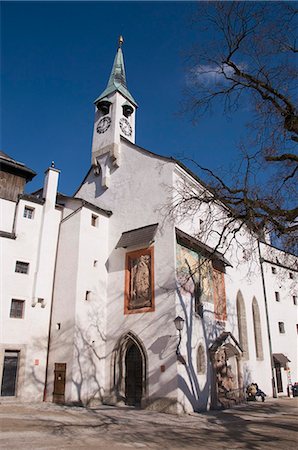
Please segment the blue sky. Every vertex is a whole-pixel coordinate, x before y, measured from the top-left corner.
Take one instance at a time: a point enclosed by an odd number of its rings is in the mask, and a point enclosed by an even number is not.
[[[195,158],[201,165],[220,170],[226,169],[236,156],[239,139],[245,134],[244,119],[247,112],[243,111],[228,119],[218,112],[212,116],[207,115],[193,126],[190,116],[179,114],[187,79],[184,54],[198,40],[207,41],[208,35],[191,25],[191,18],[196,8],[196,2],[1,2],[1,9],[1,149],[16,159],[23,162],[38,173],[26,190],[32,191],[42,186],[44,170],[54,161],[61,172],[59,191],[71,195],[77,188],[90,166],[94,107],[93,102],[106,86],[116,51],[118,35],[122,34],[125,41],[123,47],[128,87],[139,105],[136,122],[136,143],[149,150],[167,156]]]

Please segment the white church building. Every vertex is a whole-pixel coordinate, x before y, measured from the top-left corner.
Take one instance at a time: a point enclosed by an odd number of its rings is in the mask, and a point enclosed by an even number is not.
[[[59,172],[54,166],[47,169],[43,189],[29,195],[24,192],[24,185],[36,175],[31,169],[0,151],[1,177],[0,202],[1,281],[0,368],[1,402],[16,398],[22,401],[51,401],[61,403],[126,405],[173,413],[189,412],[230,406],[244,400],[246,386],[254,380],[268,396],[291,394],[291,384],[297,381],[297,295],[298,259],[254,238],[246,225],[229,247],[216,248],[215,233],[224,222],[227,211],[217,203],[212,206],[211,216],[222,217],[214,225],[209,224],[205,205],[177,214],[172,214],[182,189],[198,193],[207,187],[178,160],[160,156],[135,144],[135,125],[137,104],[127,87],[122,50],[120,41],[107,87],[95,102],[95,116],[90,169],[73,197],[57,192]],[[217,227],[213,234],[210,226]]]

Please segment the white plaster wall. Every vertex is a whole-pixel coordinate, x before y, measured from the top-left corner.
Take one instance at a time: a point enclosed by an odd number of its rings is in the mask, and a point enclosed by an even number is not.
[[[271,246],[261,245],[262,256],[267,260],[272,261],[271,265],[269,261],[263,263],[269,317],[272,348],[272,353],[283,353],[290,361],[289,365],[291,372],[292,383],[297,382],[298,378],[297,368],[298,364],[297,356],[298,346],[297,336],[298,310],[298,305],[294,305],[293,298],[294,294],[298,299],[298,272],[294,269],[297,264],[298,259],[292,256],[278,250]],[[282,368],[283,391],[277,395],[287,395],[287,372]],[[285,334],[279,332],[278,322],[284,322]],[[280,299],[279,303],[275,298],[275,292],[279,292]],[[286,267],[282,267],[275,262],[277,257],[279,262]],[[293,273],[293,279],[289,278],[289,273]],[[272,267],[275,268],[276,273],[272,274]]]
[[[253,246],[249,235],[244,230],[236,237],[242,246],[250,251],[250,256],[247,262],[243,257],[243,249],[233,242],[229,250],[224,254],[233,267],[226,267],[225,281],[227,305],[227,319],[224,330],[232,332],[235,338],[239,340],[238,331],[236,301],[238,290],[241,290],[245,302],[249,348],[249,360],[243,363],[244,386],[255,380],[268,395],[272,395],[271,380],[270,359],[263,289],[256,242]],[[202,319],[193,314],[193,306],[189,295],[181,299],[177,294],[176,302],[177,308],[177,314],[186,319],[181,346],[181,353],[188,362],[188,366],[179,365],[180,385],[180,402],[188,412],[193,408],[204,409],[209,407],[210,401],[211,364],[209,359],[209,366],[205,379],[202,375],[196,376],[196,367],[197,349],[200,342],[205,342],[208,348],[224,329],[214,319],[214,304],[204,303],[204,315]],[[175,216],[177,227],[188,234],[194,236],[206,243],[206,235],[202,231],[201,219],[205,227],[208,220],[205,206],[183,213],[183,217]],[[262,340],[264,358],[260,360],[256,359],[255,342],[252,315],[252,301],[254,296],[257,300],[260,311]],[[185,189],[196,189],[195,183],[179,168],[175,173],[174,180],[174,198],[181,186]],[[211,246],[215,244],[215,237],[208,233],[207,243]],[[216,207],[213,211],[214,216],[221,217]],[[219,223],[215,224],[216,229],[220,230]],[[183,175],[183,180],[181,183],[181,175]],[[220,247],[219,251],[224,251]]]
[[[67,377],[65,396],[66,401],[76,401],[86,403],[88,400],[101,397],[104,375],[104,359],[106,280],[106,273],[108,222],[108,218],[98,214],[98,227],[91,226],[91,215],[97,213],[87,208],[78,208],[78,202],[70,201],[61,226],[58,252],[51,335],[48,387],[49,399],[53,389],[54,363],[67,363],[66,377]],[[90,291],[89,300],[85,301],[86,291]],[[57,331],[57,323],[62,327]],[[93,261],[98,261],[95,267]],[[72,209],[74,214],[69,214]]]
[[[45,376],[46,356],[54,267],[57,239],[57,235],[60,213],[53,206],[46,210],[46,206],[21,199],[17,205],[15,225],[16,240],[1,238],[1,264],[2,268],[1,299],[1,350],[10,349],[20,350],[20,354],[22,369],[22,377],[18,377],[17,396],[25,400],[42,400]],[[11,299],[25,300],[24,315],[23,319],[10,318]],[[29,263],[29,270],[28,274],[15,273],[15,265],[17,260]],[[35,209],[33,219],[24,218],[23,214],[25,205]],[[41,308],[40,304],[33,307],[35,295],[45,299],[45,307]],[[46,232],[47,247],[43,248],[40,244],[45,237]],[[13,211],[11,207],[9,213],[13,215]],[[10,217],[10,222],[13,223],[13,217]]]
[[[166,162],[161,158],[157,158],[139,150],[122,141],[121,146],[121,166],[111,174],[110,186],[106,191],[100,187],[101,180],[91,172],[85,183],[75,195],[96,203],[103,208],[111,209],[113,213],[109,220],[109,242],[107,312],[107,327],[106,390],[107,394],[112,387],[112,378],[111,359],[113,350],[122,335],[131,331],[139,338],[146,350],[148,359],[147,376],[147,395],[151,401],[166,397],[169,401],[177,398],[177,370],[175,348],[177,340],[175,328],[173,322],[175,314],[174,277],[175,264],[174,253],[174,230],[172,224],[167,221],[164,207],[168,200],[168,193],[164,187],[172,185],[172,172],[174,164]],[[159,227],[154,244],[155,278],[155,311],[147,313],[124,315],[124,289],[125,253],[136,249],[114,249],[123,232],[152,224],[159,221]],[[161,372],[162,365],[166,366],[165,371]]]
[[[13,223],[16,205],[16,203],[15,202],[0,198],[0,229],[1,231],[12,232],[13,227]]]

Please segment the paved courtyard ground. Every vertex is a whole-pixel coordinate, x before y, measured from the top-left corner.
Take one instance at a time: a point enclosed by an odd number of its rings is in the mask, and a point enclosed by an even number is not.
[[[289,450],[298,448],[297,417],[298,398],[270,399],[265,402],[251,403],[229,410],[190,415],[176,416],[127,408],[100,407],[89,409],[77,407],[60,406],[48,403],[25,404],[6,402],[0,403],[0,448],[17,450],[38,449],[105,449],[109,450],[132,449],[168,449],[172,450],[185,449],[220,450],[225,449],[276,449]]]

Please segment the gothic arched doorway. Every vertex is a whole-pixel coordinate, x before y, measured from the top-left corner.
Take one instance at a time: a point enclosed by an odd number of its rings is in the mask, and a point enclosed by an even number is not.
[[[142,397],[143,385],[143,377],[142,356],[140,351],[138,347],[134,342],[131,342],[126,351],[125,360],[125,394],[126,404],[132,406],[140,406]]]
[[[117,403],[125,402],[124,403],[131,406],[142,406],[146,398],[146,385],[147,359],[144,347],[138,338],[131,332],[129,332],[122,337],[114,349],[113,364],[114,368],[113,373],[113,379],[111,393]]]

